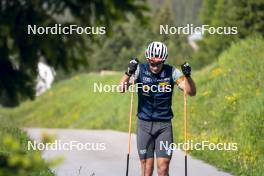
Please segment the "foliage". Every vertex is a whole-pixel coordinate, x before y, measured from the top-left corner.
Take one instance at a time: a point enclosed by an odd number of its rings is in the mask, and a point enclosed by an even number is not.
[[[199,15],[198,15],[202,6],[202,4],[203,0],[165,0],[167,1],[159,0],[149,0],[149,3],[153,13],[157,13],[155,12],[159,10],[158,9],[164,5],[164,3],[168,3],[172,11],[172,15],[173,23],[175,23],[176,26],[180,26],[188,24],[200,25]]]
[[[204,0],[200,15],[202,23],[208,25],[218,27],[218,26],[229,27],[237,27],[238,34],[230,35],[221,35],[217,34],[213,35],[207,34],[205,35],[205,39],[200,42],[199,43],[200,48],[199,52],[194,55],[195,65],[197,68],[202,67],[208,64],[213,62],[221,52],[228,48],[232,42],[238,41],[238,39],[244,38],[248,36],[259,34],[263,36],[264,26],[264,12],[263,14],[264,6],[264,0],[242,0],[244,1],[236,0],[217,0],[213,1],[209,0]]]
[[[175,26],[175,22],[174,22],[171,4],[171,0],[166,0],[168,1],[163,2],[160,8],[155,11],[155,13],[151,13],[148,17],[149,23],[142,26],[137,19],[131,17],[126,23],[120,24],[113,29],[115,35],[110,39],[102,39],[101,44],[93,47],[94,54],[88,59],[92,61],[91,62],[90,69],[95,71],[106,70],[124,70],[126,67],[130,58],[133,57],[138,57],[140,61],[145,62],[145,57],[144,53],[146,48],[150,42],[155,41],[159,41],[164,42],[168,47],[169,51],[169,57],[168,62],[174,65],[179,65],[189,58],[193,50],[188,45],[186,36],[182,35],[160,35],[159,31],[160,25],[166,25]]]
[[[264,62],[263,58],[264,40],[260,37],[258,38],[250,38],[233,45],[226,51],[220,55],[218,62],[193,75],[197,83],[198,92],[196,97],[189,99],[189,139],[198,142],[205,140],[212,142],[238,143],[238,151],[212,151],[208,150],[200,151],[190,151],[193,155],[203,159],[221,168],[231,171],[236,175],[262,175],[263,171],[264,154],[263,141],[262,137],[264,134],[263,126],[264,122],[263,113],[264,115],[264,93],[263,95],[264,87],[262,83],[264,70]],[[183,108],[183,104],[176,109],[177,115],[174,119],[179,123],[175,123],[175,134],[181,142],[184,137],[180,135],[183,129],[182,116]],[[182,101],[182,97],[176,95],[176,99]]]
[[[118,0],[112,1],[106,1],[100,0],[96,1],[64,0],[61,1],[47,0],[34,1],[30,0],[25,1],[9,0],[3,0],[0,4],[0,82],[0,103],[6,106],[16,106],[21,99],[28,98],[34,99],[34,92],[35,80],[37,72],[37,64],[40,56],[45,56],[49,65],[53,66],[56,69],[62,69],[68,71],[76,69],[81,65],[88,64],[85,55],[89,46],[96,39],[91,35],[80,35],[76,34],[68,35],[64,34],[28,35],[27,33],[28,25],[34,25],[46,27],[49,26],[51,27],[58,23],[65,27],[74,24],[80,26],[105,26],[107,29],[107,33],[110,33],[111,26],[120,21],[126,19],[127,16],[125,12],[129,12],[144,21],[142,10],[146,10],[144,1],[132,0],[122,1]]]
[[[91,60],[90,70],[96,71],[105,70],[124,70],[127,65],[130,58],[133,57],[137,57],[142,60],[145,47],[146,46],[151,34],[147,31],[148,27],[143,28],[137,20],[133,18],[129,18],[131,19],[126,23],[119,24],[115,26],[113,30],[115,34],[111,39],[105,40],[103,38],[100,45],[94,45],[93,48],[94,52],[89,59]]]
[[[51,176],[55,175],[48,169],[48,163],[44,162],[41,157],[41,153],[37,151],[27,150],[27,143],[29,139],[23,131],[14,126],[14,121],[7,118],[1,117],[0,132],[0,176],[15,176],[13,175],[21,176]]]
[[[172,14],[173,14],[173,10],[171,6],[171,1],[167,0],[160,9],[159,13],[157,13],[154,17],[155,21],[153,23],[153,34],[154,38],[158,38],[155,40],[159,40],[164,42],[167,44],[169,52],[169,57],[168,62],[173,65],[180,65],[184,62],[186,61],[190,61],[189,59],[193,51],[187,42],[187,36],[183,34],[179,34],[173,35],[170,34],[166,35],[160,35],[159,32],[159,25],[163,25],[176,26],[174,25],[178,22],[174,22]]]

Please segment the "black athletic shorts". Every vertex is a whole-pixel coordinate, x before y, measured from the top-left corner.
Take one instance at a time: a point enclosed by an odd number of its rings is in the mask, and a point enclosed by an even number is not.
[[[138,118],[137,123],[137,147],[140,160],[142,160],[150,158],[154,158],[154,154],[155,152],[157,158],[168,158],[170,159],[172,155],[172,151],[169,144],[173,143],[173,139],[172,126],[171,120],[163,121],[150,121],[142,120]]]

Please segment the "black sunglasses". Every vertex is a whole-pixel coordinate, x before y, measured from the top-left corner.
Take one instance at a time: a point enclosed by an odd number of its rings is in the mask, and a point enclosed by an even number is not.
[[[152,62],[154,63],[149,62],[150,66],[153,67],[158,67],[162,66],[164,62]]]

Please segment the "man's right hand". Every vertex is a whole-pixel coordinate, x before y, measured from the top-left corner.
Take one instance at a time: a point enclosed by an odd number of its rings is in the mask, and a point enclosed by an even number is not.
[[[136,70],[139,62],[137,58],[132,58],[134,59],[131,59],[129,63],[127,72],[125,73],[129,76],[130,76],[135,73]]]

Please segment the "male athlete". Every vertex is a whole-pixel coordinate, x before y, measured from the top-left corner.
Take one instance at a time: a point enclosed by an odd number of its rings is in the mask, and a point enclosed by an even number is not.
[[[195,84],[191,77],[191,68],[188,63],[184,63],[181,67],[182,72],[172,66],[165,63],[168,56],[168,51],[166,45],[160,42],[151,42],[145,52],[145,56],[148,62],[141,64],[139,64],[137,59],[132,59],[129,64],[127,71],[120,81],[121,92],[125,92],[130,84],[129,81],[131,76],[135,74],[135,79],[138,95],[138,110],[137,117],[138,115],[137,126],[137,144],[138,152],[141,163],[141,176],[150,176],[153,174],[154,164],[154,152],[157,160],[157,171],[159,176],[169,176],[169,166],[172,155],[172,150],[159,147],[161,143],[166,144],[166,141],[169,145],[173,142],[172,121],[173,115],[171,107],[172,103],[173,88],[176,84],[181,90],[185,90],[189,96],[195,96],[196,92]]]

